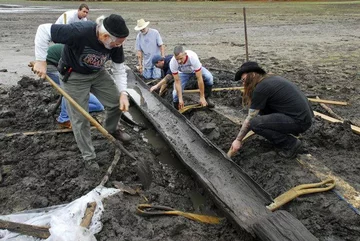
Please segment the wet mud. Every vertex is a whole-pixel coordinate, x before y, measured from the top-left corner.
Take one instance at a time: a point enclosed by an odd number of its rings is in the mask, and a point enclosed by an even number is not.
[[[248,29],[250,44],[250,59],[257,61],[268,71],[281,75],[296,83],[304,93],[331,100],[348,101],[351,105],[343,106],[329,105],[333,111],[345,119],[344,123],[331,123],[317,117],[313,126],[301,136],[302,148],[296,159],[289,160],[279,157],[271,144],[264,139],[256,135],[247,140],[240,152],[232,158],[247,174],[274,198],[293,187],[301,184],[318,182],[328,176],[335,177],[339,185],[332,191],[301,196],[280,208],[293,215],[313,234],[321,241],[358,241],[360,236],[359,196],[360,186],[360,136],[351,131],[350,124],[360,125],[360,101],[358,57],[360,52],[357,47],[360,36],[358,31],[357,3],[339,4],[267,4],[248,4]],[[57,94],[48,83],[34,77],[27,67],[27,61],[33,59],[33,38],[38,24],[55,20],[58,14],[40,14],[35,12],[12,15],[7,13],[0,16],[2,33],[0,52],[3,57],[0,68],[9,70],[1,73],[0,98],[0,150],[2,180],[0,184],[0,215],[71,202],[85,194],[99,184],[114,156],[114,146],[97,131],[91,131],[100,167],[99,173],[86,171],[72,133],[55,133],[24,135],[18,134],[8,136],[4,134],[34,131],[54,130],[58,128],[50,113],[58,98]],[[146,202],[170,206],[178,210],[224,217],[224,213],[218,208],[207,193],[186,168],[173,162],[165,163],[162,157],[163,148],[152,144],[143,136],[146,130],[121,123],[135,140],[127,148],[141,163],[145,163],[151,174],[151,183],[145,188],[136,168],[137,163],[125,156],[121,157],[106,186],[111,187],[113,181],[120,181],[133,188],[142,187],[140,195],[118,194],[104,201],[105,212],[102,217],[103,229],[96,237],[100,240],[257,240],[225,218],[219,225],[202,224],[179,216],[142,217],[135,213],[137,204]],[[182,44],[198,53],[204,65],[214,74],[214,87],[240,86],[240,83],[232,81],[234,73],[245,59],[244,46],[239,40],[243,35],[241,14],[243,5],[229,3],[224,5],[210,4],[207,12],[201,10],[204,3],[181,4],[163,3],[169,11],[165,13],[159,5],[143,4],[151,16],[146,16],[162,34],[169,54],[175,45]],[[241,94],[237,91],[213,92],[213,98],[218,110],[196,110],[187,112],[185,116],[212,142],[226,153],[240,128],[239,124],[247,115],[241,104]],[[142,13],[136,4],[124,3],[117,5],[99,3],[92,8],[105,9],[104,14],[115,11],[124,12],[125,19],[134,25]],[[126,47],[126,64],[135,71],[136,60],[133,46],[136,34],[132,32]],[[198,103],[198,95],[186,95],[186,104]],[[57,9],[74,8],[78,4],[56,3]],[[319,104],[311,103],[315,111],[328,114]],[[171,88],[164,97],[171,105]],[[150,123],[144,121],[147,129],[154,129]],[[176,160],[176,154],[169,150],[170,157]],[[345,200],[355,200],[350,206]],[[223,115],[225,110],[232,120]],[[32,3],[19,1],[25,6]],[[131,107],[135,112],[136,106],[133,102]],[[92,12],[97,16],[102,10]],[[34,23],[24,28],[30,22]]]

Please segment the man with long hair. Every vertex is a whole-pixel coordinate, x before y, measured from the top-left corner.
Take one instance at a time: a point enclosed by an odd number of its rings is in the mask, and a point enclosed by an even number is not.
[[[301,141],[295,136],[306,131],[312,124],[314,115],[309,102],[306,97],[295,84],[282,77],[268,74],[255,62],[246,62],[240,67],[235,76],[235,81],[241,80],[244,85],[243,102],[243,106],[249,109],[248,115],[245,120],[235,140],[232,142],[231,151],[236,153],[242,146],[242,141],[246,134],[251,130],[257,134],[264,137],[275,145],[279,150],[278,154],[283,157],[287,158],[291,158],[295,157],[301,145]]]

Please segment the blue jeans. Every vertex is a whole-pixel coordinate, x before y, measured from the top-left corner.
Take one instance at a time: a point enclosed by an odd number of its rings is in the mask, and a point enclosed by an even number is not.
[[[161,78],[161,69],[157,68],[154,66],[150,68],[144,68],[143,71],[143,77],[146,79],[157,79]]]
[[[201,72],[202,70],[202,75],[205,87],[206,86],[212,86],[213,84],[213,75],[204,67],[202,67]],[[187,83],[191,78],[191,77],[195,76],[195,73],[179,73],[180,82],[181,82],[182,91],[183,91]],[[175,87],[175,83],[174,85],[173,96],[173,102],[179,102]]]
[[[104,107],[100,102],[94,95],[90,93],[89,100],[89,112],[93,112],[102,111],[104,110]],[[61,107],[61,111],[57,119],[57,120],[59,123],[63,123],[70,120],[70,119],[67,112],[66,104],[66,100],[63,96],[62,98]],[[60,85],[59,76],[59,72],[48,72],[47,75],[59,85]]]
[[[271,142],[278,148],[285,149],[289,149],[295,145],[296,138],[288,134],[296,135],[295,136],[306,131],[311,125],[311,123],[300,123],[294,119],[284,114],[278,113],[273,113],[271,114],[255,116],[250,122],[250,129],[260,136],[262,136]]]

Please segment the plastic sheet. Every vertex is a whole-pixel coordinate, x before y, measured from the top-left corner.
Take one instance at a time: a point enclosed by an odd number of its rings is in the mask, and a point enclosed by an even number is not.
[[[117,193],[121,190],[113,188],[106,188],[102,186],[98,186],[86,195],[68,204],[27,211],[9,215],[0,216],[2,220],[15,222],[39,226],[50,226],[49,231],[51,235],[46,241],[95,241],[96,239],[94,235],[102,230],[101,216],[103,211],[102,199],[106,198]],[[32,241],[43,240],[43,239],[23,235],[5,230],[0,230],[0,240]],[[87,207],[87,204],[92,202],[96,202],[96,208],[88,229],[80,226],[84,214]]]

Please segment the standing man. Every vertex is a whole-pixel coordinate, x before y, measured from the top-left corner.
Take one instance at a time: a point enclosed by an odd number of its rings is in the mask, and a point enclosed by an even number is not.
[[[46,59],[47,65],[47,75],[59,85],[60,85],[60,78],[59,80],[60,75],[57,69],[58,63],[61,57],[61,54],[63,50],[64,46],[63,44],[55,44],[50,46],[48,50]],[[70,118],[67,112],[66,105],[66,99],[63,97],[61,97],[61,111],[59,115],[56,119],[58,123],[61,128],[71,128]],[[90,92],[89,101],[89,112],[99,112],[104,110],[104,107],[94,95]]]
[[[248,132],[250,130],[262,136],[271,142],[281,150],[277,153],[284,158],[294,158],[301,146],[301,141],[295,136],[306,131],[312,124],[314,115],[311,107],[305,95],[299,89],[296,85],[284,78],[267,74],[256,62],[246,62],[240,67],[235,76],[235,81],[242,80],[244,84],[243,102],[243,106],[249,108],[249,112],[235,140],[232,142],[231,151],[236,153],[242,146],[242,140]]]
[[[203,106],[207,106],[214,109],[215,105],[209,101],[212,91],[213,81],[213,77],[211,73],[204,67],[202,65],[196,53],[190,50],[184,50],[183,46],[176,46],[174,49],[174,55],[170,62],[170,68],[174,78],[175,83],[173,93],[173,104],[176,109],[181,109],[184,107],[184,103],[182,93],[187,83],[191,77],[196,76],[197,80],[198,87],[200,91],[200,98],[199,103]]]
[[[155,85],[150,88],[150,92],[151,92],[159,88],[160,87],[159,95],[162,96],[165,92],[167,88],[167,86],[173,82],[173,78],[169,65],[173,55],[169,55],[165,56],[165,58],[159,55],[155,55],[152,59],[152,62],[154,66],[162,70],[162,74],[161,77],[164,78]]]
[[[104,128],[117,139],[125,143],[130,142],[130,136],[121,130],[116,130],[122,111],[128,111],[129,105],[128,97],[126,92],[127,84],[127,77],[124,62],[124,53],[122,44],[130,33],[123,18],[120,15],[112,14],[108,17],[101,16],[94,22],[90,21],[67,24],[43,24],[38,27],[35,39],[35,53],[36,61],[33,68],[34,73],[40,77],[45,79],[47,67],[46,59],[50,41],[65,44],[59,64],[61,87],[84,109],[88,111],[88,103],[90,90],[96,96],[106,108],[107,111],[104,123]],[[85,167],[92,169],[98,169],[95,151],[91,141],[90,123],[83,115],[67,102],[67,107],[76,141],[85,162]],[[104,67],[105,62],[110,59],[112,60],[113,78]]]
[[[87,21],[87,18],[86,18],[89,12],[89,8],[87,4],[81,4],[78,9],[79,10],[71,10],[67,11],[60,16],[55,23],[56,24],[69,24],[75,22],[83,21]]]
[[[165,57],[165,52],[163,42],[161,37],[158,31],[154,29],[147,27],[150,22],[145,22],[144,18],[137,21],[137,25],[134,29],[137,31],[141,31],[137,34],[136,41],[136,48],[138,60],[139,70],[140,74],[146,79],[156,79],[161,78],[161,71],[153,65],[152,60],[153,56],[158,55]]]

